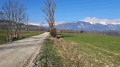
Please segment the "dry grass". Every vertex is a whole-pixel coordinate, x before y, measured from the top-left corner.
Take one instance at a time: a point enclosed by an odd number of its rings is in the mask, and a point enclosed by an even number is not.
[[[54,38],[51,38],[51,39],[57,46],[59,50],[58,51],[60,57],[61,55],[62,59],[62,60],[64,64],[63,63],[64,67],[79,67],[80,65],[78,64],[81,64],[80,60],[82,56],[78,54],[80,53],[75,49],[74,48],[74,47],[77,43],[72,42],[71,44],[67,44],[62,38],[58,39]]]

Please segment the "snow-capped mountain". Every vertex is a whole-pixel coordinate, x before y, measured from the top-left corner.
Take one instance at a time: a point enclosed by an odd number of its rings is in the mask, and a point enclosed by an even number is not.
[[[119,30],[120,32],[120,25],[118,24],[116,25],[112,24],[108,24],[106,25],[98,23],[94,24],[89,23],[89,22],[78,21],[76,22],[70,23],[66,23],[58,25],[56,25],[56,28],[59,29],[63,29],[76,30],[82,30],[87,31],[96,30],[101,31],[114,30]]]
[[[28,25],[39,26],[43,26],[43,23],[41,22],[29,22]],[[25,24],[26,24],[26,23],[25,22]]]
[[[97,23],[105,25],[111,24],[115,25],[120,24],[120,19],[115,19],[111,20],[105,19],[98,19],[95,17],[92,18],[88,17],[83,20],[80,21],[88,22],[92,24],[96,24]]]
[[[56,25],[56,28],[60,29],[64,29],[75,30],[82,30],[89,31],[94,30],[103,31],[112,30],[116,30],[120,31],[120,19],[109,20],[107,19],[98,19],[94,17],[95,18],[86,17],[88,18],[86,18],[83,20],[74,22],[59,24],[60,25]]]
[[[55,22],[55,25],[58,25],[66,23],[71,23],[69,22],[65,22],[61,21],[63,22]],[[49,26],[48,23],[46,23],[41,26]]]

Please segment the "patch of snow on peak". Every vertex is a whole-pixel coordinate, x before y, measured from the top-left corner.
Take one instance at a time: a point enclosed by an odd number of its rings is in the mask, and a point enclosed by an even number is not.
[[[43,24],[41,22],[37,23],[29,22],[28,25],[40,26]]]
[[[112,24],[116,25],[119,24],[120,24],[120,19],[115,19],[111,20],[105,19],[97,19],[96,17],[90,18],[91,17],[87,17],[83,20],[82,21],[91,23],[92,24],[97,24],[97,23],[105,25]]]
[[[69,23],[67,22],[55,22],[55,25],[64,24],[65,23]],[[49,26],[48,23],[44,23],[46,24],[43,24],[43,26]]]

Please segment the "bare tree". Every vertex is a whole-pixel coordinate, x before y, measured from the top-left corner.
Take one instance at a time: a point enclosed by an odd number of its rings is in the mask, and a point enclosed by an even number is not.
[[[51,36],[55,37],[56,35],[56,30],[54,26],[55,24],[54,16],[56,5],[56,3],[51,0],[44,0],[45,7],[41,8],[42,12],[44,12],[46,16],[45,19],[48,23],[50,28],[50,32]]]
[[[25,13],[25,9],[23,5],[24,4],[22,4],[19,2],[15,0],[8,0],[10,1],[6,1],[3,5],[2,8],[4,16],[4,19],[7,20],[7,28],[6,26],[7,34],[7,41],[13,41],[11,40],[15,39],[19,38],[20,27],[20,23],[24,18]]]
[[[16,25],[15,32],[15,36],[14,37],[18,39],[19,37],[21,27],[20,22],[24,22],[25,18],[25,10],[26,10],[23,4],[19,3],[20,2],[15,2],[15,23],[16,21],[15,27]]]

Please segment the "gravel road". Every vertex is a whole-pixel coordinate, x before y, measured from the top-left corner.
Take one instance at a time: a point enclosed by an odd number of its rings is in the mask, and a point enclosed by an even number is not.
[[[42,34],[37,36],[32,36],[34,37],[27,38],[13,42],[14,43],[0,45],[0,67],[32,67],[30,66],[32,62],[32,60],[33,60],[40,49],[41,45],[46,37],[49,35],[49,32],[46,32]]]

